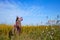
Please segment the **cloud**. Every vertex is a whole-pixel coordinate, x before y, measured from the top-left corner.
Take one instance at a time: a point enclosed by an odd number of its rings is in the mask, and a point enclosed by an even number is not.
[[[36,5],[28,6],[28,4],[24,4],[20,2],[16,2],[11,0],[12,1],[4,0],[6,1],[1,1],[0,6],[0,20],[1,18],[0,23],[1,23],[14,24],[15,22],[16,16],[22,16],[24,19],[23,24],[33,24],[31,23],[35,24],[39,22],[39,20],[40,20],[42,19],[38,19],[42,16],[46,16],[46,15],[41,13],[44,12],[40,10],[43,10],[44,7],[40,6],[34,6]],[[33,20],[31,21],[29,23],[29,20]],[[36,22],[34,22],[35,19]]]

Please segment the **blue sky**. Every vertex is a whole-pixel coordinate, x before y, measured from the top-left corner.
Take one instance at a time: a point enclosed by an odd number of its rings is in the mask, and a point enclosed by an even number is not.
[[[56,19],[56,16],[59,15],[60,15],[60,0],[0,0],[0,24],[3,23],[10,24],[14,24],[15,22],[16,16],[23,17],[23,19],[22,24],[25,25],[36,25],[36,24],[40,25],[42,21],[42,24],[45,24],[49,18],[49,20],[52,19],[52,20]],[[46,18],[48,15],[48,19]]]

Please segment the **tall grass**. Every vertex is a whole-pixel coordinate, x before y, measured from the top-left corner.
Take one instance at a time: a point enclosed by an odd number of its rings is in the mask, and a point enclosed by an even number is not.
[[[24,26],[20,29],[22,29],[21,32],[20,36],[19,37],[20,40],[60,40],[60,26],[55,26],[57,25],[53,26]],[[9,40],[8,33],[9,35],[9,31],[14,27],[10,25],[1,24],[0,27],[0,40]]]

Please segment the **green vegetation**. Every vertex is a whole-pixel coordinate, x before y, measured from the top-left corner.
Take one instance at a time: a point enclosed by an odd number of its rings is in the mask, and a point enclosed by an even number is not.
[[[57,25],[53,26],[23,26],[21,32],[20,36],[19,37],[20,40],[60,40],[60,26],[55,26]],[[9,32],[13,27],[13,26],[2,24],[0,26],[0,40],[9,40],[8,34],[9,36]],[[16,38],[16,40],[17,40],[17,39]]]

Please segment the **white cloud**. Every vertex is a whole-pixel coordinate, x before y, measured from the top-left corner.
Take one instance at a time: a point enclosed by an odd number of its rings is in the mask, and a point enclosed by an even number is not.
[[[12,3],[8,1],[4,1],[6,2],[1,2],[0,5],[0,20],[1,18],[0,22],[3,23],[1,22],[6,23],[13,24],[15,21],[16,16],[20,16],[24,17],[24,19],[23,23],[29,24],[28,23],[28,21],[31,19],[32,21],[30,22],[29,23],[35,23],[34,20],[36,19],[37,21],[38,17],[36,16],[43,16],[45,15],[41,14],[42,12],[40,11],[44,8],[38,6],[34,6],[34,5],[29,7],[27,4],[24,5],[21,3],[20,2],[16,3],[13,1]],[[39,19],[38,21],[35,22],[38,23]],[[26,5],[26,6],[25,7],[25,5]],[[34,19],[32,19],[32,18],[33,18]]]

